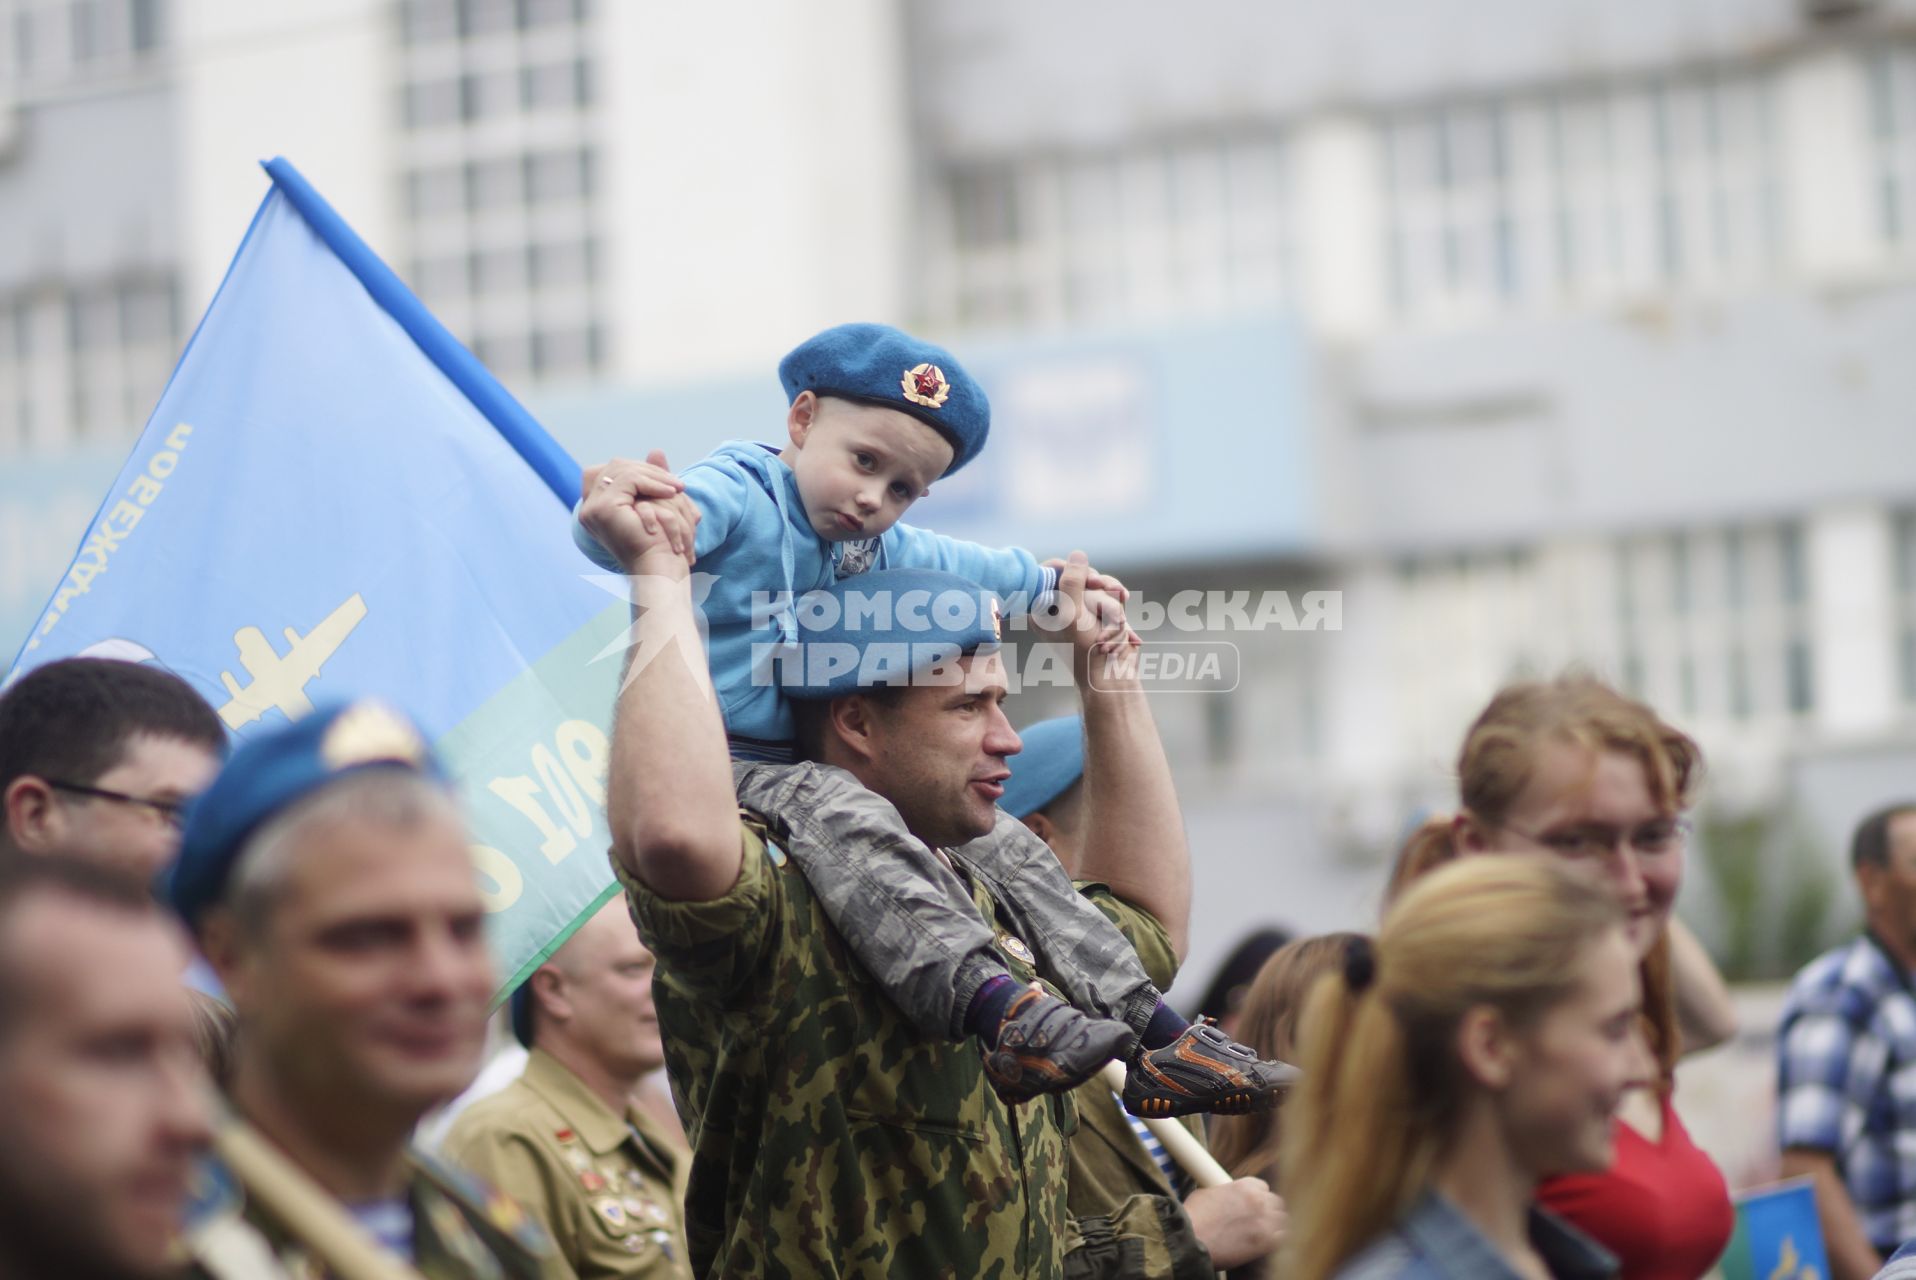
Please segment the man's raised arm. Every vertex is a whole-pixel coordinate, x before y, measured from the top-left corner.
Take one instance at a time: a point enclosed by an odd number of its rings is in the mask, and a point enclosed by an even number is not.
[[[578,519],[621,563],[632,582],[636,638],[616,702],[607,790],[607,810],[614,855],[631,874],[662,898],[703,902],[723,896],[737,880],[743,848],[724,727],[697,630],[689,580],[697,512],[665,468],[663,455],[655,452],[646,463],[615,461],[587,472]]]
[[[1188,948],[1191,880],[1189,851],[1169,766],[1138,676],[1135,635],[1124,625],[1115,639],[1109,625],[1102,641],[1095,613],[1102,609],[1113,624],[1122,610],[1114,596],[1084,590],[1088,566],[1076,552],[1060,574],[1059,592],[1076,612],[1071,637],[1085,729],[1084,811],[1088,818],[1078,877],[1107,883],[1118,896],[1150,912],[1164,926],[1180,962]]]

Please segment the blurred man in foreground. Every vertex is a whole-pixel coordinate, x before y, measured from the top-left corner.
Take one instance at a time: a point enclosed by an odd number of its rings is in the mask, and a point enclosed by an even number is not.
[[[0,805],[4,810],[4,841],[29,854],[79,857],[109,863],[147,882],[171,860],[178,849],[182,805],[210,782],[226,749],[225,729],[216,713],[184,680],[160,668],[111,659],[75,658],[52,662],[27,673],[0,695]]]
[[[464,1089],[479,1068],[492,980],[482,929],[483,914],[462,821],[416,728],[377,702],[320,711],[242,746],[195,808],[168,891],[232,999],[239,1025],[230,1092],[236,1111],[351,1215],[360,1231],[434,1280],[535,1276],[550,1253],[549,1241],[511,1202],[409,1150],[410,1136],[421,1115]],[[326,1243],[302,1236],[286,1217],[249,1189],[240,1211],[295,1276],[317,1270]]]
[[[653,957],[639,940],[622,900],[605,906],[513,995],[514,1031],[532,1051],[522,1076],[503,1091],[470,1105],[456,1120],[443,1145],[447,1156],[513,1197],[545,1227],[573,1276],[690,1280],[681,1213],[690,1156],[641,1109],[634,1095],[644,1077],[665,1063],[652,997]]]
[[[177,979],[186,951],[177,926],[153,904],[143,885],[79,861],[22,858],[0,868],[0,1276],[100,1280],[168,1275],[177,1264],[176,1239],[191,1186],[194,1162],[211,1136],[207,1084],[195,1051],[187,996]]]

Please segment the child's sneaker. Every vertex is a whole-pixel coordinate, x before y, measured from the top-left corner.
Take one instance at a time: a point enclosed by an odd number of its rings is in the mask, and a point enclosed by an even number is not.
[[[1260,1060],[1252,1050],[1230,1038],[1208,1018],[1192,1024],[1174,1042],[1155,1050],[1139,1050],[1130,1061],[1122,1100],[1127,1112],[1144,1118],[1165,1118],[1203,1112],[1228,1115],[1267,1111],[1276,1104],[1280,1092],[1300,1076],[1296,1068],[1280,1062]]]
[[[1008,1007],[994,1047],[983,1050],[985,1072],[999,1098],[1015,1105],[1047,1092],[1062,1092],[1083,1083],[1124,1050],[1136,1034],[1122,1022],[1095,1018],[1033,985],[1020,992]]]

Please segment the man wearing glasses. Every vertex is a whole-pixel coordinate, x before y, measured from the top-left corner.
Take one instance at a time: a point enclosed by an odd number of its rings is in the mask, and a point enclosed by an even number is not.
[[[79,857],[107,863],[147,882],[173,859],[179,847],[181,806],[210,782],[227,748],[224,728],[216,713],[183,679],[156,667],[109,659],[73,658],[51,663],[25,674],[0,695],[0,810],[4,810],[4,841],[29,854]]]

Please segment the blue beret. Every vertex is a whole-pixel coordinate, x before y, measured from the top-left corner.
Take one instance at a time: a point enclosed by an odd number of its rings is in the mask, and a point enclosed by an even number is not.
[[[801,343],[780,362],[779,375],[789,401],[806,391],[869,403],[907,413],[927,423],[949,442],[955,452],[947,476],[967,464],[983,449],[989,431],[990,407],[984,392],[948,351],[885,325],[855,322],[830,328]]]
[[[775,674],[783,694],[795,700],[830,700],[876,686],[907,685],[969,654],[996,649],[1001,641],[1002,606],[995,593],[960,575],[929,569],[873,570],[840,579],[829,587],[804,594],[793,603],[800,636],[798,647],[779,658]]]
[[[445,778],[417,725],[382,702],[365,700],[318,709],[289,725],[244,741],[188,812],[180,853],[165,882],[164,897],[190,924],[222,897],[232,867],[249,836],[277,813],[343,775],[375,767],[410,769],[440,783]]]
[[[1082,718],[1078,714],[1039,722],[1021,731],[1023,749],[1006,761],[1012,775],[1004,782],[1004,791],[998,802],[1001,809],[1021,819],[1053,802],[1083,775],[1084,765]]]
[[[521,1046],[531,1049],[534,1029],[533,1023],[531,981],[529,975],[512,993],[509,999],[509,1017],[512,1034]]]

